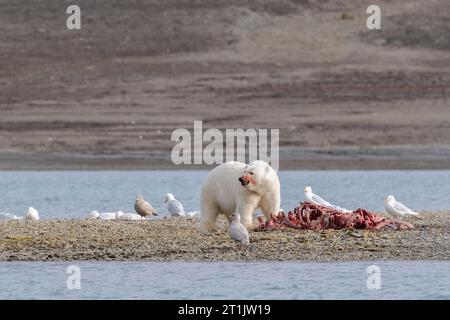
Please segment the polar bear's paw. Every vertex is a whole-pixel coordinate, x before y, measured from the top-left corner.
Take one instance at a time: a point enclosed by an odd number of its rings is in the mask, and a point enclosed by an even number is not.
[[[210,223],[202,221],[201,220],[199,230],[201,234],[207,235],[212,233],[215,229],[215,223]]]

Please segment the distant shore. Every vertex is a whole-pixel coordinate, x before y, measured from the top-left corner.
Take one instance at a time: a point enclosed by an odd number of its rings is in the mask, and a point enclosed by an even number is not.
[[[0,170],[106,170],[201,169],[198,165],[174,166],[169,153],[177,143],[171,139],[175,129],[185,129],[193,133],[195,121],[202,121],[203,134],[208,129],[219,129],[222,133],[229,129],[279,129],[280,169],[450,169],[450,107],[450,38],[448,34],[449,0],[428,1],[410,0],[407,7],[401,0],[380,0],[383,12],[383,33],[365,29],[367,2],[359,0],[335,1],[302,1],[280,0],[252,1],[213,1],[197,0],[195,5],[186,5],[184,1],[155,1],[137,6],[125,5],[123,1],[85,2],[82,10],[89,13],[89,28],[84,32],[72,32],[69,40],[60,16],[61,4],[55,0],[44,5],[35,1],[29,3],[0,0],[0,43],[4,44],[0,53]],[[23,10],[31,10],[34,15],[25,15]]]
[[[84,260],[149,261],[249,261],[271,260],[276,261],[295,260],[318,261],[385,260],[450,259],[450,212],[422,213],[418,218],[414,217],[404,218],[415,225],[415,230],[405,231],[387,231],[335,230],[313,231],[282,230],[266,232],[250,232],[251,245],[247,248],[241,248],[230,239],[225,221],[221,220],[216,232],[210,235],[203,235],[198,232],[198,220],[168,219],[153,221],[118,221],[71,219],[42,220],[37,222],[17,221],[0,221],[0,261],[61,261]]]

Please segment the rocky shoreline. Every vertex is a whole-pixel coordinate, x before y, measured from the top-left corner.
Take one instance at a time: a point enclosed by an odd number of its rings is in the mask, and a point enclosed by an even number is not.
[[[251,246],[242,249],[230,239],[225,221],[221,220],[216,231],[210,235],[203,235],[198,232],[198,220],[174,219],[166,219],[154,221],[116,221],[73,219],[56,219],[33,222],[23,221],[0,221],[0,261],[70,261],[74,260],[129,261],[249,261],[271,260],[276,261],[297,260],[320,261],[381,260],[409,260],[428,259],[443,260],[450,259],[450,212],[421,213],[420,217],[409,217],[404,219],[415,226],[415,230],[401,231],[392,231],[331,230],[315,231],[281,230],[266,232],[250,232]]]

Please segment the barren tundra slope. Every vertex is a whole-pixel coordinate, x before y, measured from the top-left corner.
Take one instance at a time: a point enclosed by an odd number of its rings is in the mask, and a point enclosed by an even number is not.
[[[367,0],[255,0],[216,0],[122,1],[118,0],[76,1],[82,12],[82,27],[80,31],[67,30],[65,26],[66,11],[69,1],[0,1],[0,164],[0,169],[105,168],[173,168],[170,157],[172,131],[177,128],[192,128],[194,120],[203,120],[204,128],[280,128],[280,168],[450,168],[450,2],[446,0],[422,1],[377,1],[382,9],[382,30],[366,29]]]

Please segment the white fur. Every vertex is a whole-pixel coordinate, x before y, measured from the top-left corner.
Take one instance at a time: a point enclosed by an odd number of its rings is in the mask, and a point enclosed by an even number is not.
[[[257,160],[248,165],[243,163],[233,161],[222,164],[210,171],[205,180],[202,187],[201,198],[201,213],[200,228],[202,232],[209,232],[213,230],[218,216],[222,213],[229,218],[235,211],[240,214],[242,224],[250,229],[253,227],[252,220],[253,215],[256,209],[260,209],[268,220],[271,214],[278,214],[280,207],[280,183],[276,172],[266,162]],[[250,177],[250,172],[254,182],[244,187],[238,179],[243,176]]]

